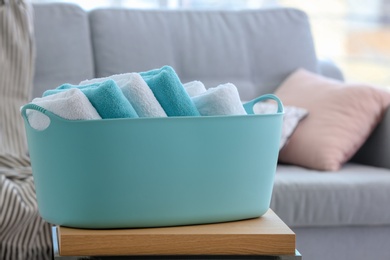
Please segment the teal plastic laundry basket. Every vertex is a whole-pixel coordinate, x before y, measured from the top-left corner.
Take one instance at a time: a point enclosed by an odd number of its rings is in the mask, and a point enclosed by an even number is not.
[[[268,99],[274,99],[278,104],[278,109],[274,114],[230,116],[148,118],[90,120],[65,120],[34,104],[26,104],[21,111],[24,119],[36,190],[39,212],[45,220],[53,224],[81,228],[129,228],[183,225],[222,222],[258,217],[262,215],[269,209],[278,155],[283,117],[283,105],[275,95],[265,95],[243,105],[248,112],[253,113],[253,104]],[[28,124],[27,111],[30,109],[39,111],[49,117],[50,125],[42,131],[35,130]]]

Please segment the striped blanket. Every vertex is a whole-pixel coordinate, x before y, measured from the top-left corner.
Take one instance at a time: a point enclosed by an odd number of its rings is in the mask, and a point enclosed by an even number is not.
[[[34,259],[38,260],[51,259],[52,250],[51,243],[50,225],[43,220],[38,213],[33,179],[31,173],[31,169],[28,164],[20,165],[21,160],[11,160],[0,155],[0,165],[8,165],[12,163],[19,166],[13,168],[0,166],[0,259],[5,260],[21,260]]]
[[[31,5],[24,0],[0,0],[0,260],[10,260],[51,259],[51,244],[50,225],[42,220],[38,213],[34,186],[29,159],[25,156],[27,152],[26,138],[22,119],[19,112],[20,107],[29,101],[31,92],[34,72],[34,61],[35,51],[34,47],[33,14]]]

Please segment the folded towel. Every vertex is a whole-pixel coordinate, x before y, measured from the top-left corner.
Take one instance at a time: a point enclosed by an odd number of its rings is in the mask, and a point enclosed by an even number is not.
[[[200,115],[194,104],[186,91],[183,86],[179,78],[173,68],[169,66],[164,66],[162,68],[140,73],[142,77],[146,82],[152,91],[164,110],[168,116],[198,116]]]
[[[207,91],[203,83],[199,81],[192,81],[184,84],[183,85],[185,89],[191,98],[192,97],[193,97],[201,94]]]
[[[47,96],[74,88],[79,88],[87,97],[102,118],[137,118],[138,116],[134,109],[115,82],[111,79],[105,81],[81,86],[68,84],[64,84],[53,90],[48,90],[44,92],[43,96]]]
[[[228,115],[245,115],[247,114],[240,100],[239,94],[237,89],[234,85],[230,83],[226,83],[218,86],[214,88],[210,88],[204,93],[191,98],[202,116]]]
[[[35,104],[42,107],[51,112],[65,119],[74,120],[82,120],[101,119],[99,114],[82,91],[78,89],[72,89],[70,90],[61,92],[48,96],[33,99],[31,103]],[[27,110],[27,117],[29,122],[32,127],[38,130],[43,130],[48,127],[50,123],[50,119],[46,116],[40,112],[33,110]]]
[[[83,81],[78,85],[86,85],[94,83],[102,82],[108,79],[111,79],[115,81],[122,91],[124,95],[132,105],[139,117],[165,117],[167,116],[165,112],[149,87],[143,79],[138,73],[126,73],[124,74],[118,74],[114,75],[104,78],[99,78]]]

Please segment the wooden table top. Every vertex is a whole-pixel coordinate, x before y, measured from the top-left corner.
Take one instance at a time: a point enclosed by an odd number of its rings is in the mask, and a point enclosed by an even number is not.
[[[112,256],[121,255],[295,255],[295,233],[270,209],[266,214],[259,218],[223,223],[186,226],[134,229],[93,230],[87,229],[77,229],[57,226],[59,246],[59,252],[61,256],[101,256],[108,255]]]

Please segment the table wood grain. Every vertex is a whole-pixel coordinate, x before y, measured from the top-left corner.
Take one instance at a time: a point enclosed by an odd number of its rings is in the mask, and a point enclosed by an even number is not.
[[[95,256],[146,255],[295,255],[295,233],[270,209],[266,214],[259,218],[223,223],[185,226],[135,229],[98,230],[69,228],[61,226],[58,227],[59,252],[61,256],[81,255]]]

